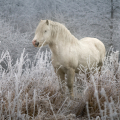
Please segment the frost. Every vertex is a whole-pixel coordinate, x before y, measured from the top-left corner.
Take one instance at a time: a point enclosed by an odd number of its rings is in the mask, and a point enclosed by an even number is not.
[[[74,85],[74,90],[75,100],[70,100],[68,96],[68,91],[67,86],[64,94],[60,94],[60,89],[61,85],[60,80],[56,75],[50,60],[51,56],[51,52],[44,49],[43,53],[41,48],[39,49],[33,48],[31,43],[35,29],[41,18],[42,19],[50,19],[64,24],[71,32],[74,35],[79,39],[88,36],[97,38],[103,41],[107,49],[109,48],[109,43],[113,42],[115,48],[119,49],[120,44],[119,41],[120,36],[119,9],[120,2],[118,0],[114,1],[115,14],[113,22],[113,41],[110,41],[110,31],[111,33],[110,24],[110,2],[107,0],[90,0],[92,1],[82,0],[77,1],[71,0],[54,0],[50,1],[46,0],[41,1],[37,0],[17,0],[12,0],[8,1],[2,0],[0,2],[0,120],[16,120],[20,119],[24,120],[28,120],[32,119],[37,120],[73,120],[84,119],[88,120],[96,119],[94,120],[120,119],[120,107],[119,103],[120,93],[120,62],[118,61],[119,55],[119,51],[114,51],[112,47],[106,56],[101,72],[96,68],[92,68],[96,71],[94,75],[91,71],[89,74],[91,74],[89,78],[87,78],[87,69],[83,75],[82,69],[79,74],[76,74]],[[89,58],[88,63],[89,65]]]
[[[119,112],[120,106],[119,108],[120,86],[120,65],[118,61],[118,57],[118,52],[113,52],[109,53],[105,60],[105,61],[100,74],[95,67],[96,73],[90,75],[89,82],[86,76],[88,74],[79,73],[76,77],[74,84],[74,88],[75,100],[70,100],[68,96],[68,91],[67,86],[65,92],[61,95],[60,88],[59,79],[54,72],[54,70],[50,60],[51,53],[49,51],[41,52],[39,50],[33,62],[29,59],[27,54],[25,54],[25,48],[21,56],[15,63],[16,64],[12,64],[11,57],[8,51],[4,52],[3,50],[0,60],[1,62],[5,62],[7,66],[7,69],[3,69],[1,65],[0,74],[1,77],[0,82],[0,117],[4,119],[21,119],[25,120],[31,118],[36,120],[39,119],[49,119],[53,120],[62,119],[70,119],[76,120],[79,118],[83,118],[87,115],[89,120],[93,118],[97,120],[102,119],[107,119],[111,118],[112,119],[119,118]]]

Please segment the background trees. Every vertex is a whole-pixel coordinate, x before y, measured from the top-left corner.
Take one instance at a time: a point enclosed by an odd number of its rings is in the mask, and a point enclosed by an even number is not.
[[[23,48],[26,48],[26,52],[28,52],[29,56],[31,59],[38,50],[39,49],[37,49],[33,47],[31,42],[34,35],[34,32],[36,27],[40,20],[41,19],[49,19],[57,21],[62,23],[66,25],[66,26],[71,32],[73,34],[79,39],[83,38],[84,37],[95,37],[103,41],[108,51],[111,45],[117,50],[120,50],[120,22],[119,24],[120,18],[120,1],[118,0],[89,0],[91,1],[85,0],[49,0],[51,1],[43,0],[11,0],[9,1],[5,0],[1,0],[0,3],[0,39],[2,46],[1,48],[0,46],[0,52],[4,49],[8,49],[12,55],[14,60],[15,59],[20,56],[21,51],[22,52]]]

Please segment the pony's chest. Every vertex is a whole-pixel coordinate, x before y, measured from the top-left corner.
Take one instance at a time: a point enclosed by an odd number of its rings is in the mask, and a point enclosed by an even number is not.
[[[67,65],[67,63],[65,59],[61,57],[57,56],[52,56],[51,58],[53,66],[56,68],[60,68],[59,67]]]
[[[54,68],[56,69],[60,69],[65,73],[67,73],[67,69],[69,69],[65,66],[64,66],[58,62],[53,61],[52,63]]]

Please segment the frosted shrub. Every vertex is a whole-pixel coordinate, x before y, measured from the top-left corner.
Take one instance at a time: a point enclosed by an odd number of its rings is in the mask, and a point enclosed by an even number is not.
[[[67,94],[68,91],[66,86],[66,91],[62,95],[59,90],[60,88],[60,79],[56,75],[52,66],[50,58],[52,54],[48,51],[42,52],[39,50],[35,57],[33,62],[29,59],[27,54],[25,54],[25,48],[22,53],[20,57],[13,66],[12,59],[8,51],[2,52],[0,60],[1,64],[3,63],[8,67],[5,70],[0,64],[0,119],[2,120],[6,119],[15,120],[19,119],[26,120],[30,119],[39,120],[47,119],[52,120],[75,120],[83,118],[87,120],[88,119],[103,119],[103,120],[119,118],[119,113],[120,109],[119,105],[120,89],[120,64],[118,61],[118,57],[119,53],[112,51],[106,58],[103,67],[100,73],[96,68],[96,73],[90,75],[89,81],[86,76],[86,74],[80,73],[77,75],[74,84],[75,100],[70,100]]]
[[[85,92],[84,90],[83,95],[80,102],[75,109],[76,113],[76,115],[81,116],[85,116],[87,113],[87,117],[90,119],[91,118],[98,118],[98,115],[102,120],[111,119],[116,119],[120,117],[119,114],[120,107],[119,106],[120,89],[120,64],[118,61],[119,56],[119,52],[114,52],[112,49],[111,53],[108,54],[106,58],[103,66],[101,72],[99,72],[96,68],[96,72],[95,74],[91,74],[90,77],[89,82],[86,83]]]
[[[32,118],[33,117],[36,115],[36,111],[38,112],[37,106],[37,102],[39,102],[43,101],[44,104],[44,100],[42,100],[47,94],[51,97],[54,93],[55,94],[59,87],[58,80],[54,72],[49,59],[50,55],[50,52],[45,51],[47,52],[45,54],[41,53],[42,54],[36,54],[39,56],[39,60],[37,57],[36,59],[33,63],[28,59],[27,55],[24,54],[25,50],[23,50],[23,52],[21,55],[20,59],[17,60],[15,65],[12,65],[11,57],[9,56],[9,52],[7,51],[1,55],[1,62],[5,62],[6,66],[7,66],[7,70],[2,69],[2,66],[0,66],[1,70],[0,68],[0,99],[1,105],[0,118],[12,119],[13,118],[15,119],[21,117],[21,116],[25,119],[26,114],[27,116],[27,118],[30,114]],[[31,108],[28,107],[33,107]]]

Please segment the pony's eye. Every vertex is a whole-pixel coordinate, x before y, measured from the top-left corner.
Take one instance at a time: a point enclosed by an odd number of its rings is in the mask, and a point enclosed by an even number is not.
[[[46,33],[47,31],[48,30],[43,31]]]

